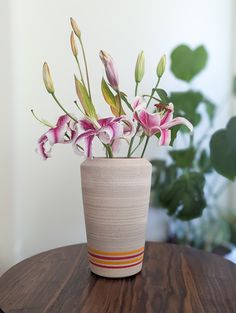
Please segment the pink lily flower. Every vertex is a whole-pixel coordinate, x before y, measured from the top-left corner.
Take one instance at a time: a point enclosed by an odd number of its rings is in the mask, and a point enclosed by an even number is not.
[[[188,127],[191,132],[193,130],[193,126],[186,118],[180,117],[173,118],[174,107],[171,102],[168,106],[158,105],[157,106],[158,109],[161,109],[160,112],[153,113],[149,113],[146,108],[143,104],[140,99],[136,99],[136,102],[133,103],[134,113],[134,119],[139,122],[143,129],[146,135],[150,137],[151,136],[160,133],[159,144],[162,145],[169,145],[171,140],[171,132],[170,128],[177,125],[184,125]]]
[[[37,154],[38,152],[40,156],[43,160],[45,160],[51,156],[52,145],[59,143],[66,144],[72,142],[75,137],[76,137],[78,132],[77,127],[77,123],[71,119],[68,115],[62,115],[64,116],[60,116],[54,128],[50,128],[47,132],[40,137],[38,141],[38,146],[36,150]]]
[[[122,116],[115,118],[111,117],[99,119],[96,123],[86,118],[79,120],[80,126],[85,131],[74,139],[73,146],[75,153],[80,155],[84,155],[89,158],[93,157],[92,156],[92,143],[95,137],[97,136],[103,144],[110,144],[112,148],[113,152],[116,152],[119,144],[119,140],[122,138],[127,138],[134,135],[135,130],[134,130],[132,122],[124,116]],[[83,146],[80,145],[81,141]]]
[[[107,53],[101,50],[100,53],[100,58],[102,61],[104,65],[106,73],[107,78],[111,86],[114,90],[118,91],[119,87],[119,82],[118,73],[113,60],[111,56]]]

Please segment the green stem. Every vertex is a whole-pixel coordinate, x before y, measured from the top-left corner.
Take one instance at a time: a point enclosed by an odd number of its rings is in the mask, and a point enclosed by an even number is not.
[[[131,157],[138,148],[139,148],[140,144],[140,143],[131,151],[130,155]]]
[[[76,106],[83,115],[85,115],[85,114],[80,107],[77,102],[78,101],[74,101],[74,102]]]
[[[152,96],[152,97],[152,99],[153,99],[159,102],[162,102],[161,99],[157,98]],[[143,97],[149,97],[150,99],[151,96],[149,95],[144,94]]]
[[[34,112],[32,108],[31,111],[31,112],[35,119],[45,126],[50,127],[48,128],[53,128],[56,126],[54,126],[50,123],[42,120],[37,117]]]
[[[81,79],[82,82],[85,87],[86,87],[83,77],[83,76],[80,64],[77,56],[75,56],[75,59],[78,66]]]
[[[141,155],[141,158],[143,158],[145,152],[150,138],[148,135],[145,143],[144,148]]]
[[[111,147],[108,143],[106,146],[106,147],[109,158],[113,158],[113,155]]]
[[[51,94],[55,101],[58,105],[64,112],[66,114],[70,117],[73,121],[78,122],[77,119],[74,118],[61,104],[53,92],[52,94]]]
[[[135,135],[132,137],[130,143],[127,155],[127,158],[130,158],[131,154],[131,151],[135,137],[140,127],[140,125],[138,125]]]
[[[192,132],[190,135],[190,147],[193,147],[194,140],[194,136]]]
[[[138,86],[139,83],[137,81],[135,88],[135,98],[137,96]]]
[[[87,81],[88,93],[91,100],[91,94],[90,85],[89,78],[88,69],[86,57],[84,48],[81,38],[79,38],[80,43],[82,50],[83,57],[85,66],[86,74]]]
[[[153,98],[153,96],[160,82],[160,78],[159,76],[155,87],[155,88],[152,89],[152,92],[150,97],[147,103],[147,107],[146,105],[147,109],[150,103]]]

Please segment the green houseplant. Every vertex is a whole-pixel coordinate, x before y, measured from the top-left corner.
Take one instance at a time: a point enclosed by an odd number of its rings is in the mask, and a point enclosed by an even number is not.
[[[223,192],[229,181],[234,179],[236,173],[235,169],[236,165],[235,160],[235,142],[234,138],[236,123],[236,118],[232,118],[225,129],[217,131],[213,134],[211,130],[217,111],[217,106],[201,91],[192,89],[190,83],[205,67],[207,63],[208,55],[204,46],[200,46],[193,50],[185,45],[180,45],[174,49],[171,55],[171,70],[175,77],[185,82],[187,86],[187,90],[183,92],[172,92],[163,99],[167,102],[173,101],[178,115],[183,116],[189,119],[195,127],[195,132],[190,136],[190,140],[185,142],[185,149],[177,149],[174,148],[169,150],[167,160],[153,160],[152,206],[167,208],[167,213],[174,218],[174,232],[177,240],[183,243],[187,243],[200,248],[211,249],[218,244],[229,240],[230,236],[229,224],[223,218],[217,202],[220,196]],[[215,186],[212,181],[218,174],[222,175],[227,179],[219,186]],[[175,130],[181,132],[184,138],[184,131],[181,127]],[[204,115],[207,115],[208,120],[204,120]],[[202,217],[203,210],[206,209]],[[173,142],[175,138],[173,133]]]

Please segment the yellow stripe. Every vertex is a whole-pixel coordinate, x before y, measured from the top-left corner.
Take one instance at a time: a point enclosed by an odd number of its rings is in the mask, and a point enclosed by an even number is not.
[[[89,260],[95,263],[101,264],[112,265],[124,265],[128,264],[135,263],[142,260],[143,258],[143,256],[130,260],[124,261],[107,261],[91,257],[90,256]]]
[[[140,252],[144,250],[144,247],[142,247],[142,248],[134,250],[127,252],[110,252],[98,250],[90,248],[88,248],[89,252],[94,253],[99,255],[112,256],[123,256],[133,254]]]

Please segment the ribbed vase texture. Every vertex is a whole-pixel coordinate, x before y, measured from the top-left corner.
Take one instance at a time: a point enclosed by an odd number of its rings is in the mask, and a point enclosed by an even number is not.
[[[139,158],[127,159],[115,159],[96,158],[92,159],[88,159],[81,164],[81,173],[83,200],[88,247],[88,254],[91,271],[101,276],[108,277],[124,277],[133,275],[141,271],[144,254],[146,224],[147,222],[147,212],[149,204],[151,181],[151,164],[147,160]]]

